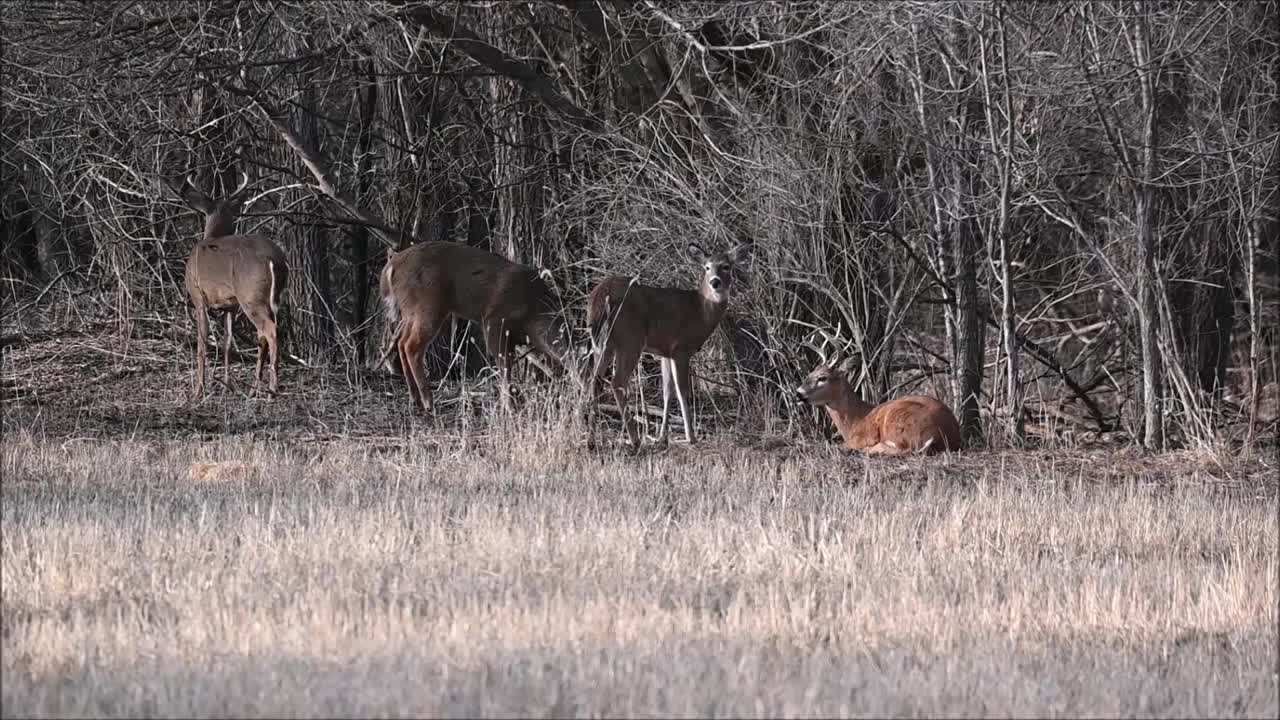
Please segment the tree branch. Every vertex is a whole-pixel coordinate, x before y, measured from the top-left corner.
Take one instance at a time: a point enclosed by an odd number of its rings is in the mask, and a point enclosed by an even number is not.
[[[319,190],[334,201],[349,215],[364,225],[376,231],[393,247],[404,247],[402,239],[414,237],[404,230],[389,225],[372,213],[359,206],[357,202],[339,188],[329,169],[330,163],[321,151],[307,143],[289,123],[287,115],[258,88],[246,89],[227,84],[224,88],[232,94],[246,98],[259,109],[285,142],[295,153],[316,179]]]
[[[1073,394],[1083,402],[1098,426],[1099,432],[1107,432],[1111,430],[1111,424],[1106,418],[1101,409],[1089,394],[1051,352],[1023,334],[1015,332],[1014,337],[1018,343],[1037,360],[1060,376]],[[930,280],[942,290],[945,304],[956,304],[955,292],[895,229],[886,225],[880,229],[895,239],[907,252],[911,259],[926,272]],[[978,306],[978,313],[988,325],[998,330],[1000,326],[985,307]]]
[[[563,116],[577,127],[590,132],[601,132],[605,130],[604,124],[596,117],[576,104],[559,91],[551,81],[537,72],[533,67],[511,56],[479,36],[455,18],[440,12],[428,5],[417,5],[404,11],[402,17],[427,29],[438,36],[448,39],[458,48],[474,60],[496,72],[512,79],[550,108]],[[402,1],[396,4],[407,4]]]

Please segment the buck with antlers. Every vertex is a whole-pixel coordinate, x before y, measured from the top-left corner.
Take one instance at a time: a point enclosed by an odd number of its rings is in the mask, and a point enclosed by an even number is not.
[[[197,400],[203,395],[208,335],[208,313],[210,309],[224,311],[226,322],[224,342],[224,384],[228,382],[232,319],[237,306],[256,327],[258,347],[255,394],[261,383],[265,357],[269,354],[270,392],[277,394],[279,356],[277,319],[281,301],[288,282],[287,261],[281,249],[268,237],[258,234],[235,235],[235,223],[242,208],[249,181],[248,173],[242,173],[242,180],[236,191],[216,202],[195,188],[187,176],[180,193],[187,204],[206,215],[204,237],[196,244],[186,262],[185,283],[194,311],[197,328],[197,363],[193,396]]]
[[[696,242],[688,246],[701,258],[703,271],[701,282],[696,290],[647,286],[624,277],[612,276],[600,282],[590,293],[588,315],[596,356],[587,385],[590,407],[594,409],[599,373],[612,361],[613,367],[611,387],[632,446],[639,447],[639,435],[626,412],[626,388],[643,351],[658,356],[662,372],[663,410],[658,440],[667,441],[669,402],[673,386],[681,411],[687,442],[694,444],[694,436],[688,406],[691,396],[690,362],[720,322],[726,311],[734,279],[734,268],[745,256],[746,245],[738,245],[727,252],[710,255]]]
[[[388,326],[396,328],[394,337],[381,356],[389,371],[397,372],[390,359],[392,350],[398,350],[398,370],[405,377],[411,400],[429,414],[433,409],[433,400],[423,359],[427,348],[451,314],[481,324],[487,354],[496,361],[500,374],[500,389],[503,406],[508,404],[512,352],[516,344],[532,345],[556,374],[564,371],[564,360],[569,346],[568,335],[557,297],[538,270],[511,261],[497,254],[457,243],[433,241],[415,244],[399,252],[388,249],[387,259],[380,276],[380,293]]]
[[[961,436],[958,422],[951,410],[934,398],[919,395],[902,397],[874,406],[864,401],[848,378],[848,369],[842,366],[842,349],[829,362],[826,347],[834,339],[822,332],[824,343],[820,346],[814,345],[812,336],[805,341],[820,356],[821,362],[795,391],[800,401],[825,408],[848,447],[853,450],[869,454],[898,455],[960,450]]]

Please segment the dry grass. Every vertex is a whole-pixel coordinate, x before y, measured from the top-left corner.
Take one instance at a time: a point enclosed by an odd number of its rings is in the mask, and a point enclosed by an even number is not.
[[[1155,456],[1124,448],[1061,448],[908,460],[858,459],[829,441],[804,444],[791,427],[768,417],[703,416],[699,448],[586,451],[579,419],[546,387],[532,388],[515,422],[492,413],[490,388],[442,389],[439,415],[428,421],[409,412],[402,382],[379,375],[348,377],[294,368],[284,373],[284,397],[267,403],[243,395],[247,367],[235,367],[236,384],[191,407],[182,402],[190,361],[158,339],[119,348],[80,337],[60,337],[0,353],[5,400],[0,422],[0,716],[819,716],[1275,716],[1277,709],[1278,505],[1274,448],[1253,458],[1193,451]]]
[[[371,715],[418,716],[785,716],[808,715],[945,716],[1274,716],[1277,711],[1277,495],[1271,466],[1224,466],[1194,458],[1117,453],[1030,452],[865,463],[828,445],[764,450],[725,444],[631,455],[585,453],[576,439],[552,436],[536,425],[501,443],[480,434],[413,430],[398,438],[307,443],[252,439],[73,441],[9,431],[0,447],[3,476],[2,706],[4,716]]]

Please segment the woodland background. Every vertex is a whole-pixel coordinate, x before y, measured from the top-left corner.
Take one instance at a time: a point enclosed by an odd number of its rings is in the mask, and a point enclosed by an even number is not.
[[[181,268],[202,224],[171,189],[187,174],[212,195],[232,190],[244,169],[256,185],[240,230],[270,233],[287,250],[293,270],[284,327],[286,350],[306,362],[359,376],[376,358],[382,332],[375,281],[387,248],[425,239],[465,242],[550,271],[580,330],[583,296],[605,271],[640,275],[645,282],[691,286],[698,270],[684,247],[749,242],[753,250],[728,316],[694,366],[704,382],[730,387],[738,402],[796,415],[788,392],[817,359],[798,348],[813,328],[840,329],[858,355],[865,397],[879,399],[923,388],[952,404],[972,440],[1002,446],[1044,432],[1114,435],[1146,445],[1253,445],[1276,434],[1277,271],[1280,24],[1275,2],[404,2],[7,2],[0,5],[3,83],[0,93],[0,254],[6,347],[69,328],[95,328],[118,338],[163,337],[184,357],[193,343]],[[474,373],[485,361],[461,322],[429,354],[433,377]]]

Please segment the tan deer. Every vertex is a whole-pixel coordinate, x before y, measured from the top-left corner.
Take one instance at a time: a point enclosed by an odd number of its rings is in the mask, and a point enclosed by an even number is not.
[[[874,406],[864,401],[849,380],[847,368],[842,367],[841,352],[828,361],[824,347],[833,339],[823,333],[825,340],[823,346],[814,348],[821,359],[820,363],[796,390],[798,400],[825,408],[849,449],[869,454],[899,455],[960,450],[961,436],[958,422],[951,410],[934,398],[919,395],[902,397]],[[813,346],[811,337],[806,343]]]
[[[412,401],[429,414],[433,409],[433,400],[423,359],[427,348],[451,314],[481,324],[487,355],[496,362],[500,373],[500,391],[503,404],[508,405],[512,352],[516,344],[531,345],[556,374],[564,372],[564,360],[568,353],[568,333],[556,296],[539,270],[510,261],[497,254],[457,243],[435,241],[416,244],[397,252],[388,248],[387,259],[380,276],[380,293],[388,326],[394,328],[394,338],[381,356],[389,371],[403,373]],[[389,361],[392,350],[398,350],[398,369]]]
[[[271,394],[277,394],[279,353],[277,316],[288,281],[287,261],[282,251],[271,239],[259,234],[234,235],[236,221],[242,206],[249,177],[243,173],[242,182],[233,193],[216,202],[195,188],[189,178],[185,178],[181,194],[188,205],[206,214],[204,237],[196,244],[186,262],[185,283],[194,311],[197,329],[197,361],[193,399],[203,396],[208,335],[208,310],[223,310],[227,321],[224,342],[224,385],[229,381],[229,358],[233,313],[238,306],[256,327],[258,349],[255,394],[261,383],[265,356],[269,354]]]
[[[643,351],[658,356],[662,374],[663,408],[658,441],[667,442],[670,397],[673,386],[681,412],[687,443],[695,443],[688,406],[691,399],[690,361],[719,324],[726,311],[734,279],[734,267],[745,257],[746,245],[737,245],[727,252],[710,255],[696,242],[688,246],[701,258],[703,273],[697,290],[647,286],[620,276],[607,277],[594,287],[589,296],[588,318],[596,354],[587,385],[590,408],[594,410],[599,375],[606,366],[613,362],[611,387],[632,446],[638,447],[641,439],[626,411],[626,388]]]

